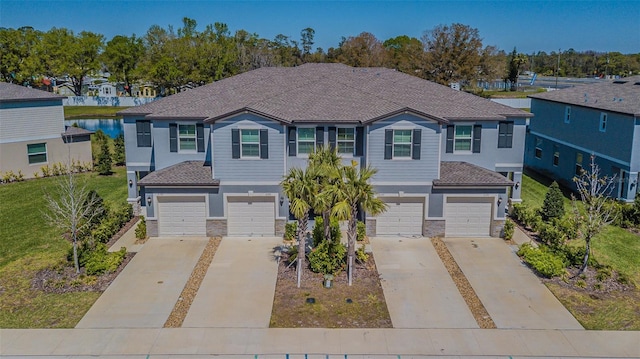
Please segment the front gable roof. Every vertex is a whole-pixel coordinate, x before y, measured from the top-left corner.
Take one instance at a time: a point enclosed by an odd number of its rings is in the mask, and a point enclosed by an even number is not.
[[[0,102],[12,102],[33,101],[60,100],[67,97],[40,90],[14,84],[4,82],[0,82]]]
[[[450,161],[442,161],[440,169],[440,178],[433,181],[433,187],[459,187],[480,186],[497,187],[512,186],[513,182],[500,174],[489,170],[466,162]]]
[[[302,122],[365,123],[385,118],[397,113],[407,111],[445,123],[449,120],[500,120],[509,117],[532,117],[529,113],[492,102],[474,95],[454,90],[444,86],[386,68],[355,68],[341,64],[306,64],[298,67],[260,68],[135,108],[122,111],[122,115],[145,115],[149,118],[207,118],[207,122],[213,122],[243,111],[251,112],[286,123]]]
[[[204,161],[184,161],[166,168],[152,172],[140,180],[138,184],[143,187],[149,187],[158,186],[162,187],[185,186],[219,186],[219,180],[213,179],[212,174],[211,167],[206,165]]]

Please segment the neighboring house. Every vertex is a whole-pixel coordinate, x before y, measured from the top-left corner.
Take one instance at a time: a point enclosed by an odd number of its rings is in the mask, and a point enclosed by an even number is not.
[[[133,96],[138,97],[153,98],[157,97],[157,92],[155,87],[149,84],[134,84],[132,87],[132,92]]]
[[[62,96],[76,96],[74,88],[72,84],[67,82],[57,86],[54,86],[54,92]]]
[[[571,188],[576,188],[571,180],[583,170],[588,170],[591,156],[595,156],[595,161],[601,169],[602,175],[616,176],[617,184],[612,196],[628,202],[633,201],[637,193],[640,168],[640,76],[610,81],[604,80],[600,83],[580,86],[546,93],[531,95],[531,110],[535,115],[535,119],[531,121],[527,138],[525,161],[526,166],[550,177]]]
[[[82,163],[92,163],[91,151],[90,131],[71,127],[65,128],[62,101],[64,97],[47,92],[7,83],[0,82],[0,172],[5,173],[11,171],[15,173],[22,172],[25,178],[30,178],[44,166],[56,163],[68,164],[70,160]]]
[[[123,110],[130,201],[146,207],[148,234],[153,235],[282,235],[286,221],[293,219],[279,184],[290,168],[306,166],[308,154],[318,146],[336,147],[346,164],[356,161],[360,166],[370,165],[379,171],[371,180],[378,194],[389,206],[386,212],[375,217],[361,214],[370,235],[437,236],[497,236],[501,232],[509,196],[519,202],[526,125],[531,114],[412,76],[384,68],[354,68],[340,64],[306,64],[291,68],[260,68],[138,107]]]
[[[97,85],[97,96],[106,97],[114,97],[118,95],[116,86],[114,84],[107,82],[105,82]]]

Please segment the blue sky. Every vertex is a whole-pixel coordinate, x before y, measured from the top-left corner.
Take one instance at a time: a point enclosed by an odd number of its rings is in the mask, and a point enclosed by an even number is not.
[[[74,1],[66,0],[0,0],[0,26],[13,28],[28,26],[45,31],[53,27],[65,27],[77,32],[85,30],[104,34],[107,40],[116,35],[144,35],[151,25],[180,27],[183,16],[197,20],[199,30],[215,22],[225,22],[232,32],[241,29],[257,33],[260,37],[272,39],[278,34],[284,34],[299,41],[301,28],[311,27],[316,31],[314,47],[337,47],[342,36],[354,36],[364,31],[371,32],[382,41],[402,34],[420,38],[424,32],[440,24],[462,23],[478,29],[485,45],[495,45],[508,52],[515,46],[520,52],[555,51],[572,48],[578,51],[591,50],[605,52],[640,53],[640,0],[612,1],[342,1],[214,1],[210,0],[190,1],[146,0],[109,1],[97,0]]]

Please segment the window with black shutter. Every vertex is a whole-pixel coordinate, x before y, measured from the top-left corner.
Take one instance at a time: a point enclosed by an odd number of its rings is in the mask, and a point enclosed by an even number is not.
[[[151,122],[147,120],[143,120],[141,121],[136,121],[137,147],[151,147]]]
[[[499,132],[498,143],[498,148],[512,148],[513,136],[513,122],[500,122],[498,132]]]

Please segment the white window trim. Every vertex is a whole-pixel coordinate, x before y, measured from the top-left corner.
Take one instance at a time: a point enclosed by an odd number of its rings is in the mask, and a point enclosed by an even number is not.
[[[338,151],[340,141],[341,142],[352,142],[353,144],[353,151],[350,153],[342,153],[338,152],[338,156],[339,155],[343,157],[350,158],[354,156],[355,155],[356,147],[356,131],[355,127],[337,127],[336,130],[336,151]],[[351,129],[353,132],[353,140],[339,140],[338,135],[338,133],[340,129]]]
[[[564,123],[569,124],[571,119],[571,110],[572,112],[571,106],[566,106],[565,108]]]
[[[413,157],[413,128],[393,128],[392,149],[392,159],[395,160],[411,160]],[[407,156],[396,156],[395,152],[395,144],[396,146],[395,137],[395,131],[409,131],[410,133],[410,139],[408,144],[409,146],[409,155]],[[398,143],[404,145],[407,143]]]
[[[240,140],[239,138],[240,146],[240,159],[254,160],[259,159],[260,159],[260,154],[261,149],[260,142],[260,128],[248,128],[244,127],[246,128],[239,128],[240,134]],[[242,139],[242,131],[245,131],[248,130],[258,131],[258,143],[257,141],[258,148],[258,152],[257,156],[246,156],[243,154]]]
[[[37,142],[39,143],[35,143],[29,144],[27,146],[27,163],[31,166],[41,166],[41,165],[49,163],[48,148],[47,143]],[[45,148],[44,152],[32,153],[28,153],[29,145],[38,145],[40,144],[44,144]],[[42,162],[31,163],[29,160],[31,156],[36,155],[40,155],[44,153],[46,157],[46,160]]]
[[[305,157],[305,158],[309,156],[309,153],[301,153],[300,150],[300,145],[299,134],[301,129],[312,129],[313,131],[313,149],[315,149],[316,143],[317,142],[316,135],[316,128],[314,127],[300,127],[296,128],[296,153],[298,157]],[[301,141],[305,143],[311,142],[310,140]]]
[[[177,141],[178,153],[186,153],[190,154],[193,153],[197,153],[197,127],[195,122],[191,123],[181,123],[177,124]],[[182,126],[193,126],[194,130],[194,133],[193,137],[196,148],[192,150],[183,150],[181,147],[181,138],[188,138],[186,137],[187,136],[183,137],[180,135],[180,127]]]
[[[604,133],[606,131],[608,119],[608,114],[603,112],[600,113],[599,131]]]
[[[466,125],[454,125],[454,129],[453,148],[453,153],[456,154],[472,154],[473,152],[473,138],[474,124],[468,124],[470,125],[464,124]],[[471,129],[470,138],[469,136],[470,142],[470,146],[469,150],[456,150],[456,131],[457,127],[470,127]]]

